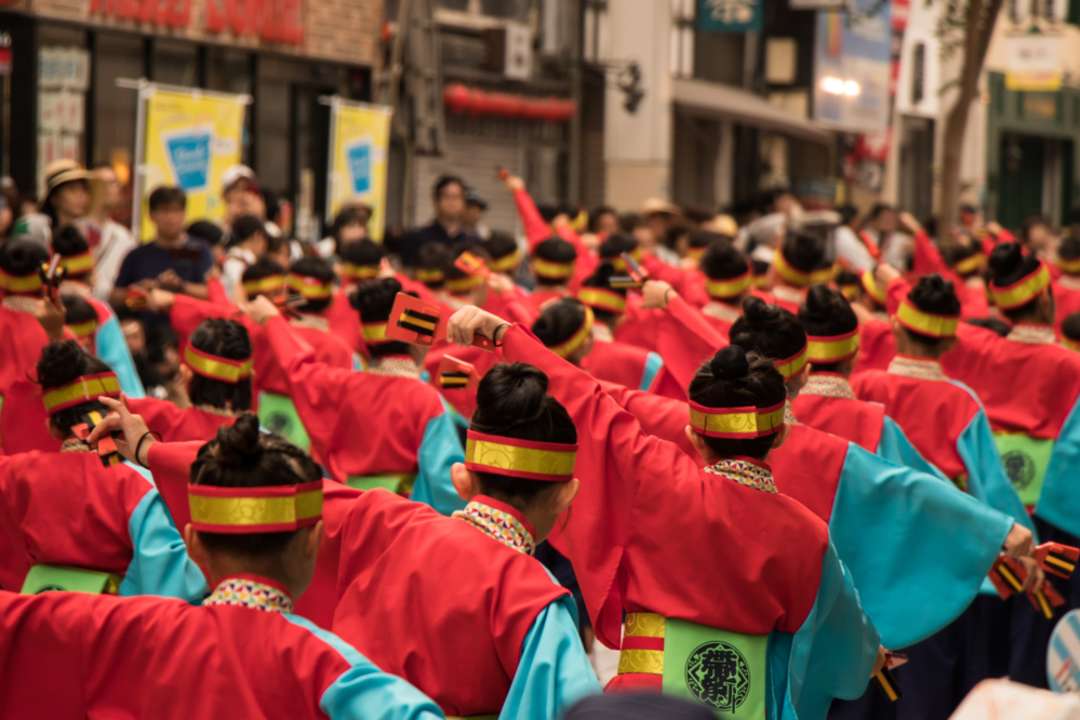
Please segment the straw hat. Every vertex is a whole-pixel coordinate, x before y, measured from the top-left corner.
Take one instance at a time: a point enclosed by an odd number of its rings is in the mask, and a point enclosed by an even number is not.
[[[70,182],[89,181],[90,175],[81,164],[73,160],[61,159],[50,163],[45,169],[46,195],[50,194],[59,187]]]
[[[659,215],[657,214],[670,215],[679,215],[681,211],[679,207],[666,200],[654,197],[646,200],[642,206],[640,212],[641,216]]]

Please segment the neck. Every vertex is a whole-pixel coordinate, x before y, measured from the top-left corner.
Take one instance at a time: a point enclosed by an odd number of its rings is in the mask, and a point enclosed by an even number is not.
[[[455,235],[460,231],[462,224],[459,220],[442,217],[437,217],[437,221],[444,229],[448,235]]]
[[[290,596],[294,598],[300,596],[306,588],[300,583],[289,577],[280,563],[272,561],[262,562],[248,558],[235,557],[219,553],[206,557],[206,568],[214,585],[220,584],[223,580],[234,577],[262,578],[268,580],[286,590]]]

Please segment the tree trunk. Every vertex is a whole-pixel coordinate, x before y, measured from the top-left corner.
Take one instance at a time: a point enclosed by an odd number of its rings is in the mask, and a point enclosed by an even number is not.
[[[959,96],[947,116],[943,139],[943,157],[941,183],[938,207],[939,211],[938,237],[943,240],[951,237],[951,231],[958,219],[961,187],[961,166],[963,154],[963,145],[966,132],[969,114],[973,98],[962,90]]]

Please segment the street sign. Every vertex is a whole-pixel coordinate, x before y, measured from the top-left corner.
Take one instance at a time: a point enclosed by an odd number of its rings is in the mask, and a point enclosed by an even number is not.
[[[698,0],[697,29],[707,32],[738,32],[761,31],[763,21],[763,0]]]
[[[1062,82],[1062,69],[1064,65],[1064,36],[1039,32],[1007,36],[1004,39],[1007,57],[1006,89],[1014,91],[1039,92],[1052,92],[1060,89]]]

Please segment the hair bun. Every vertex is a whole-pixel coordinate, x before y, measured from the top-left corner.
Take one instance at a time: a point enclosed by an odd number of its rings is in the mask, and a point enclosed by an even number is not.
[[[1020,245],[1016,243],[1005,243],[995,247],[989,258],[989,265],[995,278],[1003,278],[1013,275],[1023,263],[1024,257]]]
[[[75,340],[65,340],[52,342],[43,348],[37,367],[38,380],[46,387],[56,387],[70,382],[86,372],[86,360],[85,353]]]
[[[743,316],[747,323],[754,327],[759,327],[767,324],[772,320],[775,313],[774,309],[761,299],[755,296],[751,296],[744,299],[742,306]]]
[[[477,411],[491,420],[486,424],[496,427],[531,422],[543,412],[547,397],[548,377],[536,367],[523,363],[503,364],[495,365],[484,377],[477,388]]]
[[[219,429],[216,437],[218,448],[218,457],[220,462],[227,465],[251,465],[256,463],[261,454],[260,441],[260,431],[258,418],[252,413],[248,412],[240,415],[232,426],[225,426]]]
[[[731,345],[718,351],[710,361],[709,367],[713,377],[719,380],[735,380],[748,376],[750,369],[750,363],[745,350],[737,345]]]
[[[831,309],[836,303],[836,298],[831,290],[826,285],[813,285],[807,292],[804,306],[808,314],[816,317],[829,314]]]

